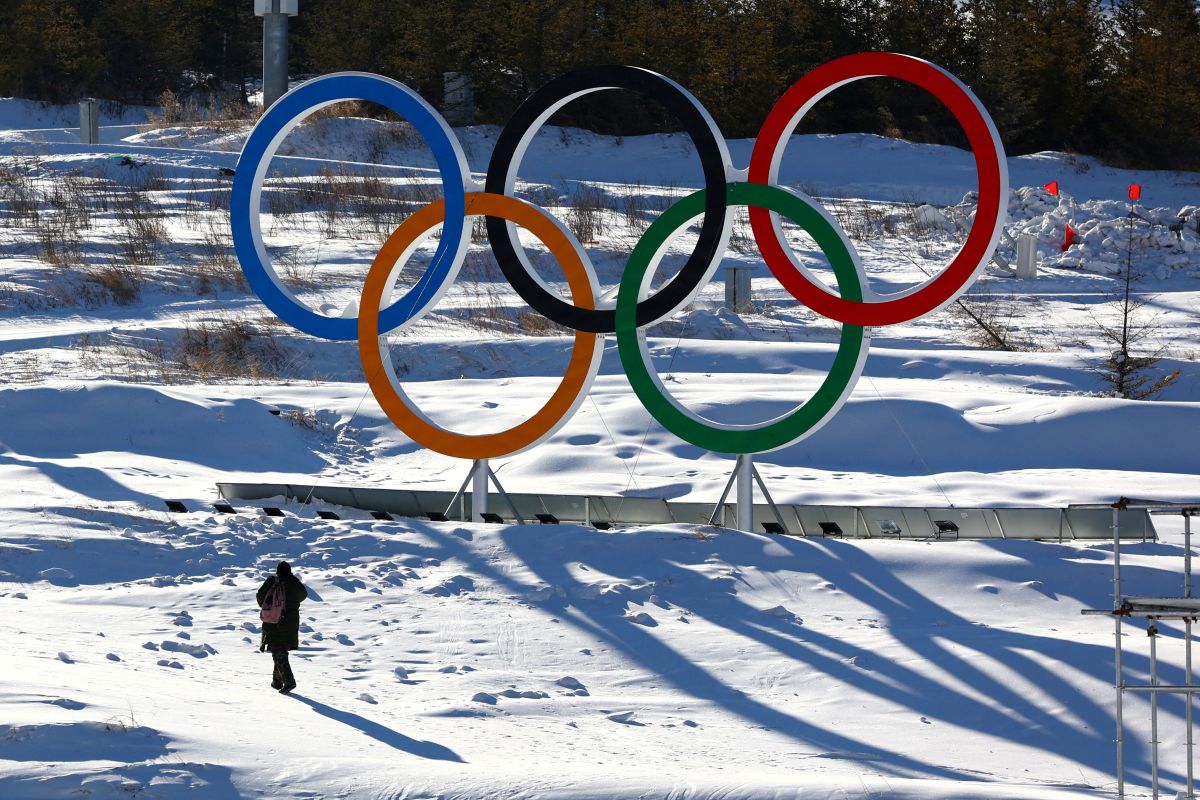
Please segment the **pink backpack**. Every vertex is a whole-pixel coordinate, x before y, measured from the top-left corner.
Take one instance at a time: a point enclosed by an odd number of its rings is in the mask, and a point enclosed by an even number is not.
[[[279,623],[284,612],[286,601],[286,591],[282,580],[276,576],[274,585],[268,590],[260,611],[260,618],[263,622],[275,624]]]

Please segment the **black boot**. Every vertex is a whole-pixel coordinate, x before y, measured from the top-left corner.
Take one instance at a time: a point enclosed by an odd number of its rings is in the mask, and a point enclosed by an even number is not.
[[[277,686],[271,685],[283,694],[287,694],[297,686],[289,662],[288,653],[287,649],[273,650],[272,654],[275,665],[275,673],[281,685]]]

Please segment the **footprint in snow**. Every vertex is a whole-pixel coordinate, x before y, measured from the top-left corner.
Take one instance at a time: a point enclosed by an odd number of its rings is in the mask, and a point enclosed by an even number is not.
[[[58,698],[53,700],[45,701],[48,704],[57,706],[69,710],[81,710],[87,707],[86,703],[65,698]]]
[[[363,692],[359,694],[357,699],[364,702],[371,704],[378,704],[378,702],[373,696],[368,693]]]
[[[158,666],[168,667],[183,670],[183,665],[177,661],[165,659],[161,659],[156,662]]]
[[[339,644],[350,646],[355,644],[347,635],[339,633],[336,638],[336,640]]]
[[[658,624],[656,620],[646,612],[639,612],[635,614],[627,614],[625,618],[630,621],[630,622],[648,627],[656,627]]]
[[[76,663],[71,656],[65,652],[61,651],[57,654],[57,658],[64,663],[70,664]]]
[[[569,694],[577,696],[589,696],[589,692],[581,682],[575,678],[570,676],[565,676],[556,681],[556,685],[567,689]]]
[[[198,645],[185,642],[179,642],[172,640],[164,640],[160,646],[162,650],[171,652],[184,653],[198,659],[217,654],[217,651],[208,644],[202,644]]]
[[[110,661],[117,662],[121,661],[120,657],[115,653],[106,653],[106,659]]]
[[[617,723],[636,726],[644,726],[644,723],[635,720],[635,711],[626,711],[617,713],[609,714],[606,718]]]
[[[548,585],[529,591],[526,596],[529,601],[534,602],[544,602],[553,599],[565,599],[567,595],[563,588],[557,585]]]
[[[348,592],[353,593],[359,589],[366,589],[366,583],[359,579],[340,575],[329,580],[336,586]]]
[[[780,619],[798,624],[802,624],[803,620],[782,605],[778,605],[765,611],[765,613]]]
[[[545,692],[528,690],[522,691],[510,688],[498,693],[501,696],[512,699],[546,699],[550,696]]]
[[[471,698],[473,702],[483,703],[490,705],[495,705],[498,701],[496,696],[485,692],[478,692]]]
[[[424,590],[424,593],[431,595],[445,597],[456,595],[460,595],[474,590],[475,586],[473,581],[470,577],[463,575],[457,575],[447,579],[438,585]]]

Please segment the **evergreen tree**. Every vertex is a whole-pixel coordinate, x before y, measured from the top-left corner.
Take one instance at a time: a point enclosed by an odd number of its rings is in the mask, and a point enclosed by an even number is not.
[[[0,23],[7,32],[7,46],[0,50],[0,84],[5,94],[61,102],[77,98],[92,84],[104,65],[94,36],[69,0],[26,0],[4,4],[0,11]]]
[[[1195,80],[1200,68],[1200,12],[1190,0],[1121,0],[1117,3],[1112,48],[1113,69],[1109,87],[1113,102],[1103,121],[1109,153],[1130,164],[1149,164],[1169,168],[1198,168],[1200,160],[1196,155],[1195,136],[1200,126],[1200,90]]]

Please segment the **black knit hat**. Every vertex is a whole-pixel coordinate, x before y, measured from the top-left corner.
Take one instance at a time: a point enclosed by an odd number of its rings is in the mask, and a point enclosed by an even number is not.
[[[277,575],[282,576],[291,574],[291,567],[289,563],[285,561],[281,561],[278,565],[276,571]]]

